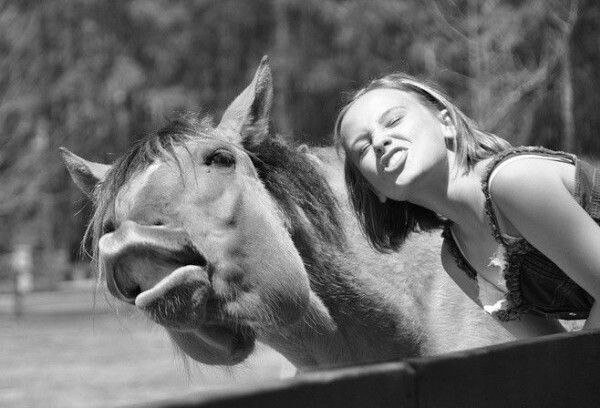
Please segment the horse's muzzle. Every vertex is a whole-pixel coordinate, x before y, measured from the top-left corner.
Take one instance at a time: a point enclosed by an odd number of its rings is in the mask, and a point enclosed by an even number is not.
[[[125,302],[134,304],[137,296],[142,292],[151,288],[175,269],[187,265],[194,265],[205,267],[207,263],[206,259],[193,247],[186,232],[182,229],[177,229],[160,226],[151,226],[141,225],[131,221],[124,221],[115,232],[103,235],[99,241],[99,257],[100,267],[105,271],[108,288],[112,295]]]

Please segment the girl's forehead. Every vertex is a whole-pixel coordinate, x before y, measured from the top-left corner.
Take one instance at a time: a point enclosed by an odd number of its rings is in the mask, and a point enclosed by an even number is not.
[[[399,105],[400,106],[409,106],[417,104],[420,104],[420,101],[414,93],[402,90],[390,88],[378,88],[369,91],[357,98],[351,105],[349,110],[359,111],[359,113],[366,111],[371,111],[375,112],[389,108],[391,106]]]
[[[358,130],[366,124],[377,120],[384,112],[393,107],[408,108],[420,103],[419,99],[410,92],[389,88],[377,88],[369,91],[359,97],[350,104],[340,123],[340,131],[343,136]]]

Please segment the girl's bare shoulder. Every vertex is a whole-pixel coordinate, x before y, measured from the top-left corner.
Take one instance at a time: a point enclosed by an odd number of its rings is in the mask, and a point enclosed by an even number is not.
[[[518,159],[509,160],[503,163],[492,172],[489,181],[489,190],[494,202],[500,205],[503,200],[526,199],[531,196],[537,195],[546,196],[552,196],[557,190],[566,191],[572,194],[575,186],[575,165],[569,162],[545,159],[537,157],[518,157]]]
[[[511,236],[527,238],[527,229],[536,228],[546,220],[566,216],[577,204],[573,197],[573,191],[575,187],[575,165],[569,162],[545,159],[537,157],[520,157],[516,160],[509,160],[496,168],[488,178],[490,198],[495,208],[499,224],[503,226],[503,231]]]

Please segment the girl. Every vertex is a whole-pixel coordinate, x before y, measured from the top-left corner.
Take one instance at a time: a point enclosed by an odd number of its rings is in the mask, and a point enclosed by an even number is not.
[[[374,81],[358,92],[339,114],[335,127],[336,144],[345,150],[345,180],[354,210],[372,245],[382,253],[398,249],[411,232],[443,227],[442,263],[448,273],[465,293],[518,337],[546,334],[563,330],[557,319],[587,319],[584,328],[600,327],[600,277],[600,170],[570,154],[537,147],[512,148],[506,140],[478,129],[476,125],[440,92],[422,82],[403,74],[393,74]]]

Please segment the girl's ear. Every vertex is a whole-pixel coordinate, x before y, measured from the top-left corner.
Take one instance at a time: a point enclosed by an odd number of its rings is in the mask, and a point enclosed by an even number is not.
[[[442,133],[444,137],[447,148],[454,151],[456,144],[456,136],[457,132],[453,121],[449,114],[447,109],[444,109],[439,112],[438,117],[441,123],[442,129]]]

